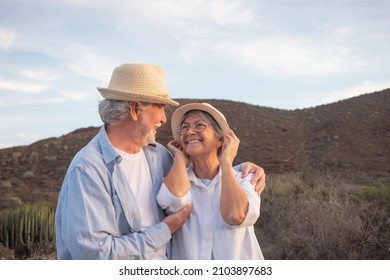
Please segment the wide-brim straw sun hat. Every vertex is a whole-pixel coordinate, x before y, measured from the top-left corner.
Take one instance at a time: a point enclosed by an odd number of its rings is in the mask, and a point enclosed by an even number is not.
[[[186,113],[190,111],[197,110],[203,111],[209,113],[213,117],[220,127],[225,135],[230,132],[230,128],[228,124],[224,115],[218,110],[209,103],[190,103],[181,106],[175,110],[171,118],[171,128],[173,136],[176,141],[180,141],[180,135],[178,130],[178,126],[182,123],[183,117]]]
[[[178,106],[179,103],[169,98],[165,81],[163,70],[158,66],[151,64],[122,64],[114,69],[109,83],[108,88],[97,87],[98,90],[104,98],[108,99],[126,101],[135,101]]]

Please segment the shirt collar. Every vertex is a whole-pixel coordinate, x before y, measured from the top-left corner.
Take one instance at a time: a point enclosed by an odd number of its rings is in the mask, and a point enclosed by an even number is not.
[[[105,128],[105,126],[102,126],[97,136],[102,152],[103,157],[105,164],[108,164],[114,161],[114,160],[118,162],[119,159],[119,161],[121,160],[121,156],[119,154],[114,148],[110,142],[107,135]]]
[[[118,152],[112,145],[109,140],[107,134],[106,130],[104,125],[103,125],[100,130],[97,136],[98,137],[98,141],[100,145],[102,152],[103,157],[105,164],[108,164],[114,162],[112,161],[116,161],[116,163],[119,163],[122,159],[121,155]],[[145,149],[156,148],[156,143],[150,143],[148,146],[143,148],[145,151]]]
[[[187,168],[189,179],[192,182],[197,186],[201,186],[204,185],[201,179],[198,178],[195,174],[193,170],[193,167],[192,162]],[[211,180],[210,185],[217,183],[220,179],[222,174],[221,171],[220,167],[219,170],[215,177]]]

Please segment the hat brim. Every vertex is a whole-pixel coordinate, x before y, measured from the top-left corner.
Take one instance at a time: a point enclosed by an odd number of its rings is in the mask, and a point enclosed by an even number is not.
[[[108,99],[126,101],[144,102],[151,103],[170,105],[177,106],[179,105],[179,103],[171,99],[165,97],[153,95],[153,96],[145,94],[138,94],[140,93],[135,94],[106,88],[100,88],[98,87],[97,89],[101,94],[104,98]]]
[[[175,110],[172,116],[171,121],[171,128],[173,136],[176,141],[180,141],[180,135],[177,128],[182,121],[184,115],[188,112],[194,110],[199,110],[204,111],[210,114],[215,120],[221,128],[224,134],[230,133],[230,128],[223,114],[211,105],[207,103],[190,103],[182,106]]]

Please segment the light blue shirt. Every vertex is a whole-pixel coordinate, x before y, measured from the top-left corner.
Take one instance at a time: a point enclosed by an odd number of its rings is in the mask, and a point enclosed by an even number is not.
[[[141,231],[141,224],[140,211],[130,187],[119,167],[122,158],[110,143],[104,127],[102,127],[99,133],[82,149],[76,155],[71,163],[67,172],[59,195],[56,216],[56,227],[57,259],[151,259],[155,251],[169,243],[171,236],[168,226],[162,222]],[[172,158],[169,152],[161,145],[157,143],[156,145],[148,145],[144,150],[151,173],[154,194],[156,196],[162,184],[163,178],[168,172],[172,164]],[[164,216],[161,208],[159,208],[161,222]]]

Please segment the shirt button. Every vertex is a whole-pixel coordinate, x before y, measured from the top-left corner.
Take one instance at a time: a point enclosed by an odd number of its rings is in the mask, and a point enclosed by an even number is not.
[[[102,247],[104,243],[102,240],[99,244],[100,247]]]
[[[120,157],[119,155],[116,159],[116,160],[118,164],[121,163],[122,159],[121,155]]]

